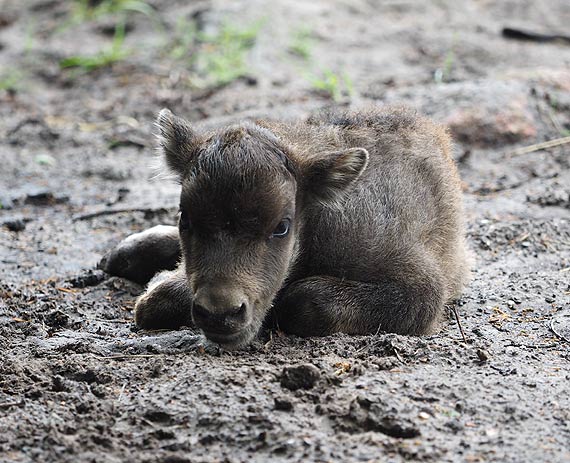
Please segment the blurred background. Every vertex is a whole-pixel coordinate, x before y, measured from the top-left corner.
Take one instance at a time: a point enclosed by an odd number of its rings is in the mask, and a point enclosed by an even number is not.
[[[6,230],[24,228],[40,214],[50,218],[37,233],[49,235],[47,266],[70,270],[96,263],[103,249],[126,233],[149,226],[148,221],[172,221],[178,194],[176,186],[165,182],[151,182],[154,145],[152,122],[163,106],[207,129],[247,118],[297,118],[331,105],[358,107],[370,104],[406,104],[449,125],[456,142],[455,155],[462,171],[471,217],[494,213],[497,206],[502,213],[526,214],[528,205],[553,205],[568,208],[568,145],[518,154],[517,148],[570,136],[570,43],[564,35],[570,22],[570,5],[566,0],[538,2],[532,1],[443,0],[420,2],[401,0],[239,1],[81,0],[0,0],[0,206]],[[90,223],[77,215],[104,212],[102,222]],[[76,253],[58,259],[59,240]],[[131,214],[116,214],[108,209],[135,209]],[[75,220],[73,234],[69,234],[69,217]],[[30,267],[36,269],[38,262],[32,253]],[[89,235],[88,243],[75,237]],[[551,214],[537,208],[537,215]],[[497,199],[497,192],[508,192]]]

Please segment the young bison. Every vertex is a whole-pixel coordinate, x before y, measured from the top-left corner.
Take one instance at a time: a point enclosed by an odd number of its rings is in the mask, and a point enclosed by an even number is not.
[[[302,336],[319,336],[333,333],[366,334],[380,330],[405,334],[426,334],[436,330],[446,302],[458,296],[468,276],[460,186],[457,170],[450,154],[450,139],[443,128],[405,109],[327,114],[296,124],[266,122],[244,123],[202,135],[168,110],[162,110],[156,122],[160,131],[160,143],[167,165],[181,183],[179,227],[160,226],[127,239],[105,259],[104,266],[109,272],[144,280],[163,268],[178,268],[157,274],[136,304],[135,321],[141,328],[171,328],[192,324],[202,329],[207,338],[229,349],[250,343],[266,319],[274,319],[282,330]]]

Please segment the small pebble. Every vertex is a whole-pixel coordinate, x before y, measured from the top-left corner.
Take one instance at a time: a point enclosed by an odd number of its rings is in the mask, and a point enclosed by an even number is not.
[[[485,362],[489,360],[491,356],[490,357],[490,353],[486,350],[482,349],[477,349],[477,353],[476,351],[478,357],[481,362]]]
[[[55,197],[53,193],[49,191],[40,190],[27,194],[25,200],[25,204],[42,206],[54,204],[55,202]]]
[[[285,367],[283,370],[281,380],[281,386],[290,390],[307,389],[311,389],[316,383],[320,377],[320,372],[318,368],[311,364],[302,364],[300,365]]]
[[[56,163],[56,159],[52,156],[48,154],[38,154],[35,158],[35,162],[40,165],[45,166],[54,166]]]

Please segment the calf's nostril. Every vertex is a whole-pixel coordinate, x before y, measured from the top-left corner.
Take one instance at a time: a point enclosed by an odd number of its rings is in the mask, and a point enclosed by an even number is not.
[[[214,323],[222,323],[225,321],[238,321],[246,316],[247,305],[245,302],[238,306],[235,306],[228,309],[221,309],[211,310],[195,302],[194,301],[193,310],[194,318],[200,322],[209,324]]]
[[[211,313],[201,305],[194,303],[193,309],[195,318],[196,317],[206,319],[210,317]]]
[[[246,303],[243,303],[239,306],[237,306],[232,308],[227,311],[226,316],[240,316],[244,314],[245,314],[246,308]]]

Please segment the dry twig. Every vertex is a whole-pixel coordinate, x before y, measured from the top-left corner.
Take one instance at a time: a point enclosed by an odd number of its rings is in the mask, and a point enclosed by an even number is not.
[[[553,42],[557,42],[570,44],[570,36],[565,34],[552,34],[541,33],[529,30],[525,30],[512,27],[504,27],[501,34],[506,38],[524,41],[528,41],[542,43]]]
[[[124,360],[129,359],[146,358],[150,358],[163,356],[166,354],[117,354],[119,355],[103,356],[99,356],[95,355],[96,358],[103,360]]]
[[[570,143],[570,136],[559,138],[544,142],[531,145],[514,150],[511,154],[514,155],[521,155],[559,146]]]
[[[466,343],[468,342],[464,331],[460,320],[459,314],[455,305],[451,306],[451,310],[452,310],[455,316],[456,321],[458,326],[464,342]]]
[[[556,330],[553,323],[555,319],[554,317],[550,322],[549,325],[550,330],[560,339],[568,343],[570,343],[570,339],[565,336],[557,331]]]
[[[169,212],[169,209],[165,208],[122,208],[120,209],[106,209],[94,212],[83,214],[75,215],[72,219],[72,221],[81,221],[107,215],[111,215],[125,213],[142,212],[146,214],[165,214]]]
[[[12,402],[14,401],[8,402],[4,402],[0,403],[0,409],[7,409],[13,407],[19,407],[25,404],[23,400],[18,401],[20,402]]]

